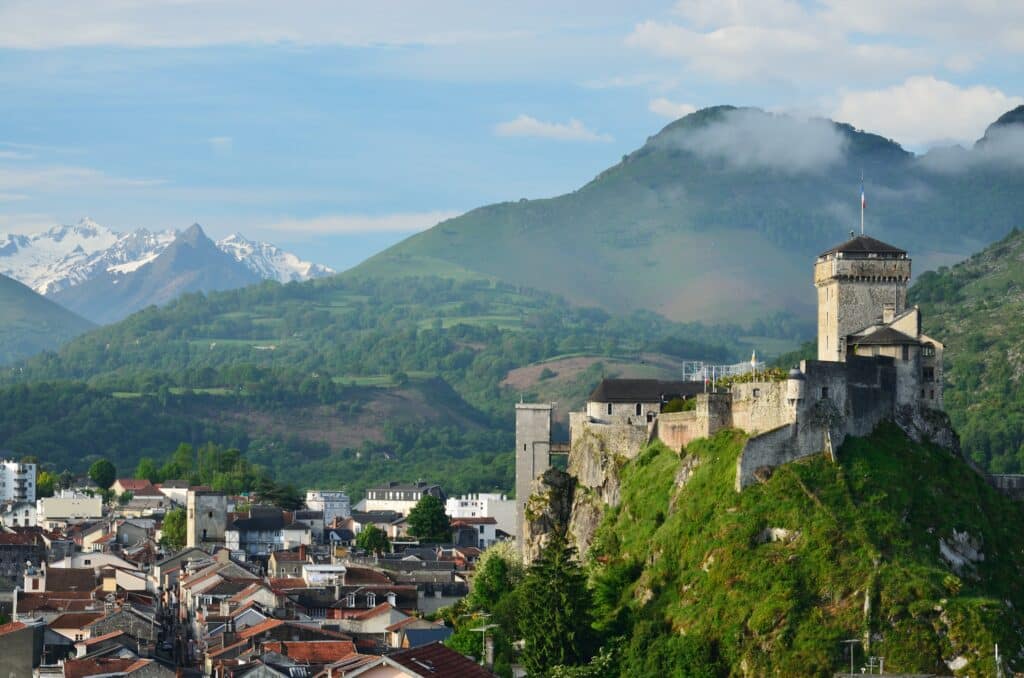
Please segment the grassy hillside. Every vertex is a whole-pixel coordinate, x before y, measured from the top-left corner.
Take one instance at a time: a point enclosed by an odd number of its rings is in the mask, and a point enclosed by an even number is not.
[[[55,303],[39,295],[26,286],[8,277],[0,275],[0,365],[46,350],[52,350],[62,343],[91,329],[92,324]]]
[[[1024,472],[1024,322],[1024,232],[1015,229],[1007,237],[955,266],[922,275],[910,291],[910,301],[922,305],[925,332],[945,343],[946,408],[962,438],[964,449],[978,463],[995,472]]]
[[[718,107],[699,111],[673,123],[577,191],[551,199],[510,202],[481,207],[416,235],[367,261],[346,275],[392,277],[413,272],[498,279],[554,292],[574,302],[621,312],[643,307],[677,320],[748,320],[782,309],[810,319],[814,300],[809,271],[815,254],[843,240],[858,223],[859,176],[865,172],[869,204],[868,227],[871,234],[910,250],[920,271],[959,259],[1018,225],[1024,202],[1024,174],[1018,165],[992,162],[983,149],[916,157],[886,139],[842,125],[819,121],[803,122],[754,110]]]
[[[732,487],[743,436],[733,431],[691,444],[682,456],[656,443],[622,469],[622,504],[607,514],[589,556],[607,632],[627,635],[621,675],[687,675],[700,667],[677,662],[701,655],[708,671],[740,675],[829,675],[850,665],[840,641],[851,638],[870,640],[870,654],[885,657],[888,672],[950,672],[950,662],[958,675],[994,675],[993,644],[1017,666],[1024,636],[1024,541],[1018,529],[1024,515],[1020,507],[995,492],[961,460],[940,449],[910,442],[894,425],[883,425],[868,439],[848,439],[835,465],[820,457],[778,468],[768,481],[737,494]],[[963,554],[975,547],[983,555],[956,567],[941,555],[942,543]],[[857,648],[856,667],[864,665],[862,648]]]

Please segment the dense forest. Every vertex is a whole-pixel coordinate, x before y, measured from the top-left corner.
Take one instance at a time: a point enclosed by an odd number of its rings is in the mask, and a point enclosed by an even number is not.
[[[335,278],[300,284],[266,284],[208,295],[187,295],[163,308],[151,308],[76,339],[57,352],[46,353],[6,369],[0,381],[0,446],[45,460],[55,471],[81,471],[95,458],[108,457],[121,468],[133,468],[140,457],[163,458],[183,443],[199,446],[209,441],[241,450],[249,461],[296,485],[341,484],[357,497],[367,485],[387,479],[442,481],[450,492],[512,488],[512,403],[533,393],[501,385],[511,369],[562,356],[588,355],[634,361],[647,350],[678,359],[737,360],[750,353],[745,340],[754,331],[786,338],[801,331],[791,317],[779,314],[752,327],[674,323],[646,310],[622,318],[597,309],[574,307],[552,295],[490,282],[415,277],[400,284]],[[573,386],[584,394],[599,372]]]
[[[945,342],[945,407],[961,437],[964,449],[976,463],[996,473],[1024,473],[1024,349],[1024,265],[1024,233],[1015,228],[1007,237],[953,267],[923,274],[911,290],[910,300],[921,305],[925,332]]]

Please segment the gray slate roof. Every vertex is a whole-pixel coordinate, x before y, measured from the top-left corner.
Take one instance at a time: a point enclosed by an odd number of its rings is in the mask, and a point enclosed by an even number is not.
[[[666,381],[651,379],[604,379],[589,396],[588,401],[606,403],[629,402],[667,402],[677,397],[691,397],[704,391],[704,385],[700,382]]]
[[[841,253],[845,255],[864,256],[871,254],[881,255],[887,258],[898,258],[906,256],[907,252],[869,236],[861,235],[853,238],[824,252],[819,256],[824,257],[832,254]]]

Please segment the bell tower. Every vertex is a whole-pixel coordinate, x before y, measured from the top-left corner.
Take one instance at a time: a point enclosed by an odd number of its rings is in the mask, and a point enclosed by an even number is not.
[[[884,320],[889,321],[906,309],[907,288],[911,274],[911,261],[905,251],[864,235],[854,237],[851,232],[851,239],[821,254],[816,260],[814,270],[814,281],[818,296],[818,361],[846,361],[846,337]]]

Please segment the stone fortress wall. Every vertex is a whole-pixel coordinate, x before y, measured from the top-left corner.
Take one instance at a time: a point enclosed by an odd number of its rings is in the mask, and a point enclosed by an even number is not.
[[[942,409],[942,343],[921,334],[920,310],[904,308],[912,264],[906,252],[868,237],[851,235],[851,240],[818,256],[814,268],[814,283],[818,293],[818,360],[803,361],[781,381],[756,381],[734,384],[726,392],[696,393],[693,411],[661,413],[664,399],[640,398],[612,397],[603,381],[584,411],[570,414],[569,476],[577,491],[572,501],[573,524],[569,527],[582,550],[586,546],[604,506],[618,504],[618,469],[622,461],[636,457],[648,442],[656,439],[680,452],[693,441],[730,428],[744,431],[749,436],[737,461],[735,489],[739,491],[769,476],[776,467],[823,452],[833,458],[847,436],[868,436],[882,421],[893,421],[915,440],[929,440],[959,453],[959,441]],[[523,497],[535,487],[533,481],[550,466],[550,406],[517,405],[517,495]],[[1023,493],[1024,479],[1007,479],[1002,482]],[[537,412],[545,408],[546,425],[538,425]]]

